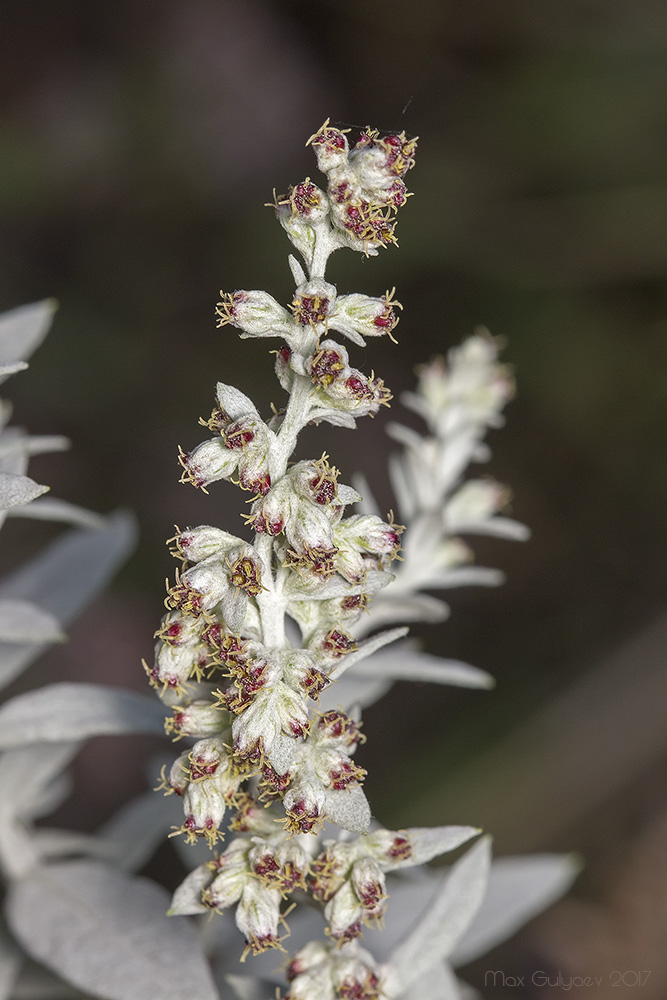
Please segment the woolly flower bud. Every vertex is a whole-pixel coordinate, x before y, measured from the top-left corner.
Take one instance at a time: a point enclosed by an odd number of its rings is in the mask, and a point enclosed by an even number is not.
[[[346,133],[350,130],[341,130],[329,126],[329,119],[327,119],[317,132],[309,139],[307,145],[312,145],[315,152],[320,170],[327,173],[333,168],[342,166],[347,162],[349,149]]]
[[[286,815],[286,828],[293,833],[310,833],[319,829],[324,820],[324,812],[326,796],[326,788],[314,772],[303,771],[293,782],[283,798],[283,805]]]
[[[205,613],[213,609],[229,591],[229,581],[222,564],[215,555],[196,564],[185,571],[168,591],[167,602],[169,606],[194,615]]]
[[[380,405],[388,405],[391,395],[381,379],[376,379],[373,374],[369,377],[349,366],[347,350],[333,340],[328,339],[320,342],[318,349],[306,362],[306,370],[313,382],[318,386],[317,399],[319,405],[349,412],[355,417],[378,413]]]
[[[479,526],[490,519],[507,504],[510,490],[491,480],[470,480],[459,488],[446,505],[442,515],[448,531],[454,532],[462,530],[473,525]]]
[[[381,298],[375,298],[360,294],[345,295],[337,298],[333,312],[329,319],[329,326],[356,341],[360,340],[363,347],[363,337],[389,335],[397,325],[399,318],[395,312],[396,308],[402,308],[401,304],[393,300],[394,289]]]
[[[252,337],[283,336],[292,326],[289,313],[269,294],[263,291],[237,291],[232,294],[220,293],[222,297],[216,308],[218,328],[230,323],[242,330],[241,339]]]
[[[383,990],[380,973],[371,955],[356,944],[342,946],[338,943],[323,945],[318,942],[311,942],[298,952],[288,967],[287,978],[290,983],[289,991],[281,1000],[360,1000],[388,1000],[387,995]]]
[[[352,565],[351,552],[379,557],[379,564],[389,563],[396,557],[400,547],[400,537],[403,527],[387,522],[375,515],[351,515],[334,528],[334,540],[339,549],[337,560],[341,560],[343,547],[346,549],[347,559]]]
[[[230,533],[209,525],[201,525],[178,533],[172,540],[174,544],[174,554],[192,563],[201,562],[211,556],[222,556],[239,543],[239,539]]]
[[[235,915],[236,924],[245,937],[246,946],[255,956],[271,948],[280,947],[280,939],[278,935],[278,927],[281,919],[280,912],[281,895],[278,890],[265,887],[258,879],[245,884]]]
[[[188,785],[183,795],[183,803],[185,818],[183,825],[179,832],[185,833],[188,843],[195,843],[198,838],[205,837],[211,845],[215,843],[219,835],[219,827],[223,820],[227,805],[224,793],[220,788],[220,779],[205,779]]]
[[[184,470],[180,481],[190,483],[196,487],[204,490],[210,483],[224,479],[228,479],[236,469],[239,461],[239,454],[227,448],[223,440],[217,438],[202,442],[189,453],[179,452],[179,460]]]
[[[207,666],[208,656],[206,649],[200,645],[199,638],[176,643],[162,642],[156,643],[154,665],[152,670],[146,669],[152,686],[156,688],[170,688],[179,693],[183,687],[193,677],[200,677]]]
[[[214,878],[207,888],[202,891],[202,902],[211,909],[222,910],[238,901],[245,887],[252,876],[248,864],[248,855],[251,845],[250,841],[243,839],[236,839],[229,844],[224,853],[211,864],[215,874]]]
[[[227,808],[237,791],[241,778],[233,766],[230,756],[220,738],[202,740],[195,744],[184,762],[182,756],[177,763],[186,768],[188,781],[182,793],[185,821],[179,832],[185,833],[187,841],[193,844],[199,837],[206,837],[210,844],[215,843],[219,835],[219,828]]]
[[[344,380],[351,370],[348,361],[348,352],[333,341],[322,341],[317,349],[306,361],[305,365],[306,371],[313,383],[326,389],[338,380]]]
[[[357,649],[357,645],[353,637],[346,633],[339,627],[335,627],[323,632],[318,632],[309,640],[309,648],[318,653],[323,663],[331,663],[348,653]]]
[[[293,222],[296,218],[307,221],[312,224],[320,222],[328,215],[330,206],[326,194],[307,177],[304,181],[290,188],[287,195],[276,200],[275,207],[279,218],[284,217],[289,213],[289,222]]]
[[[498,344],[487,332],[483,330],[468,338],[460,346],[449,351],[446,364],[443,358],[436,358],[420,369],[417,393],[405,393],[404,402],[421,415],[433,430],[448,434],[461,423],[476,423],[495,427],[501,423],[500,412],[514,393],[514,383],[509,367],[497,363]]]
[[[276,890],[283,896],[291,892],[296,888],[306,889],[305,875],[309,866],[309,858],[303,848],[293,841],[278,848],[255,836],[252,841],[254,845],[249,854],[249,863],[254,873],[263,885]]]
[[[302,284],[296,289],[291,308],[297,323],[301,326],[310,326],[314,328],[326,323],[329,316],[333,310],[336,299],[336,287],[319,278],[315,278]]]
[[[175,733],[177,739],[184,736],[201,738],[217,736],[221,735],[227,727],[227,719],[224,713],[207,700],[196,700],[187,705],[174,707],[173,716],[165,721],[165,729],[167,733]]]
[[[293,737],[302,737],[309,729],[309,715],[304,695],[295,691],[280,680],[270,685],[265,684],[253,695],[250,705],[239,704],[240,713],[233,723],[232,728],[235,755],[241,759],[254,759],[258,754],[260,758],[265,754],[269,755],[276,740],[281,733]]]

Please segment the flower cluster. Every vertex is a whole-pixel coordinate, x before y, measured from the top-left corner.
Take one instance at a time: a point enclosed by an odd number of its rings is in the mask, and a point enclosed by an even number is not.
[[[195,742],[163,773],[163,790],[182,796],[185,820],[177,830],[188,841],[222,842],[222,850],[194,869],[173,896],[173,915],[234,911],[235,922],[245,939],[244,956],[283,946],[286,913],[307,894],[323,915],[329,941],[304,943],[288,966],[288,1000],[389,1000],[420,974],[407,940],[402,962],[379,963],[358,944],[364,928],[378,925],[386,917],[391,874],[455,849],[480,833],[469,826],[389,831],[373,824],[363,788],[365,772],[353,757],[362,738],[359,706],[373,700],[398,676],[411,676],[416,654],[404,645],[389,646],[405,636],[405,627],[365,636],[380,622],[430,618],[441,603],[420,591],[449,584],[448,574],[469,555],[458,534],[480,529],[520,538],[524,529],[498,514],[507,494],[493,483],[460,480],[468,462],[484,459],[483,435],[496,424],[512,389],[511,376],[497,361],[497,345],[487,336],[475,335],[445,363],[438,360],[423,368],[417,392],[405,401],[427,421],[429,437],[395,426],[392,432],[405,449],[393,462],[392,478],[404,526],[368,506],[349,512],[363,497],[343,482],[327,457],[292,460],[300,430],[321,421],[353,429],[359,416],[373,416],[392,397],[380,378],[352,366],[348,351],[332,334],[363,348],[366,338],[393,334],[400,308],[391,291],[382,296],[342,295],[324,278],[327,259],[336,248],[349,247],[371,256],[395,241],[396,212],[408,198],[403,176],[413,164],[416,140],[366,130],[351,149],[346,132],[326,124],[310,140],[326,179],[326,191],[308,178],[274,201],[276,215],[302,260],[288,258],[297,289],[286,307],[264,291],[223,292],[217,308],[218,327],[235,326],[243,338],[279,337],[274,371],[289,400],[265,422],[252,401],[235,387],[219,382],[212,416],[203,423],[214,436],[180,456],[184,480],[201,489],[227,479],[252,493],[247,521],[254,534],[248,541],[208,524],[176,532],[171,551],[183,564],[169,590],[149,679],[171,710],[166,731]],[[456,877],[457,926],[464,927],[478,906],[488,865],[488,843],[479,841],[458,864],[470,875]],[[487,681],[479,670],[430,657],[426,679],[479,686]],[[393,568],[400,551],[405,561]]]

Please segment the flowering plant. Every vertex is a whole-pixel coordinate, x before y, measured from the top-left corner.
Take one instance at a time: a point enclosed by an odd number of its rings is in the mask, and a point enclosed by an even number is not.
[[[219,382],[207,440],[181,456],[184,480],[203,490],[222,479],[232,480],[252,494],[247,539],[210,524],[176,531],[172,552],[184,563],[171,586],[148,677],[162,700],[102,685],[58,684],[15,696],[0,707],[0,871],[7,889],[0,933],[0,1000],[25,1000],[268,999],[277,989],[284,1000],[446,1000],[471,994],[452,971],[504,938],[565,890],[576,870],[570,859],[552,856],[490,861],[490,840],[470,825],[388,830],[372,819],[355,750],[363,738],[360,712],[400,678],[489,688],[490,675],[466,664],[423,653],[407,636],[406,622],[442,620],[449,609],[427,590],[500,581],[497,571],[475,566],[461,535],[483,532],[520,540],[527,530],[503,513],[508,491],[489,479],[465,478],[468,464],[487,459],[486,430],[498,426],[514,385],[509,370],[498,362],[498,344],[483,330],[421,369],[417,389],[403,401],[427,423],[425,435],[395,423],[387,429],[402,450],[389,460],[397,513],[382,519],[362,476],[345,486],[328,458],[292,459],[302,427],[323,421],[352,429],[360,416],[376,414],[391,396],[381,379],[354,368],[338,334],[361,348],[368,336],[391,336],[399,318],[393,292],[378,297],[340,294],[324,277],[329,254],[344,246],[371,256],[395,241],[396,212],[408,198],[403,177],[414,162],[415,140],[366,130],[351,150],[345,133],[326,124],[310,139],[327,181],[326,192],[307,179],[274,201],[277,216],[303,261],[289,257],[297,288],[288,310],[263,291],[240,291],[221,297],[218,325],[235,325],[244,337],[280,337],[274,367],[289,401],[266,421],[246,394]],[[103,518],[49,497],[26,473],[29,454],[65,443],[7,427],[9,409],[0,408],[0,519],[14,514],[75,522],[80,527],[0,582],[0,682],[9,683],[96,591],[131,543],[132,523],[121,514]],[[163,798],[151,792],[129,802],[94,836],[37,826],[36,821],[60,803],[69,790],[64,770],[85,739],[98,733],[161,732],[167,706],[166,731],[187,748],[162,771]],[[47,330],[53,307],[45,303],[0,316],[0,379],[20,370]],[[164,889],[136,874],[169,830],[190,872],[170,900]],[[427,861],[473,842],[441,878],[424,867]],[[253,955],[251,975],[240,975],[238,959]],[[216,920],[192,922],[188,917],[217,911]],[[292,956],[275,972],[288,942]]]
[[[480,831],[465,825],[388,831],[373,821],[363,787],[365,772],[353,758],[362,736],[360,712],[400,677],[482,687],[492,683],[482,670],[420,652],[407,640],[404,625],[377,632],[381,624],[444,618],[448,607],[424,590],[470,583],[497,583],[498,573],[470,565],[471,552],[458,536],[477,532],[524,539],[526,528],[502,514],[508,493],[491,480],[462,478],[469,463],[489,457],[483,434],[502,423],[501,411],[514,390],[511,375],[497,360],[497,344],[481,330],[458,349],[422,368],[416,390],[404,402],[427,422],[426,436],[394,423],[389,431],[404,449],[389,465],[402,525],[380,516],[367,488],[343,485],[329,457],[292,461],[299,433],[306,425],[326,422],[353,430],[359,417],[375,415],[392,397],[381,379],[354,368],[339,335],[361,348],[367,337],[393,336],[400,307],[393,295],[340,294],[324,275],[330,254],[345,246],[371,257],[395,241],[396,214],[408,198],[404,177],[413,164],[417,140],[365,130],[351,149],[345,132],[326,123],[310,138],[327,191],[307,178],[274,202],[277,217],[299,255],[288,258],[297,288],[288,309],[263,290],[223,294],[217,309],[219,327],[235,326],[244,338],[280,338],[274,369],[289,401],[265,421],[254,403],[234,386],[218,382],[214,410],[204,424],[213,435],[180,457],[184,481],[202,490],[228,479],[253,495],[247,520],[251,541],[209,524],[177,531],[172,553],[184,563],[168,593],[149,679],[171,711],[166,730],[191,742],[163,774],[161,787],[183,799],[183,821],[175,831],[189,844],[223,845],[191,872],[174,895],[170,913],[188,915],[235,909],[235,922],[244,939],[241,958],[284,947],[288,917],[298,949],[287,966],[286,1000],[376,999],[455,996],[457,987],[446,959],[476,913],[486,889],[490,861],[488,838],[481,838],[453,867],[447,881],[417,927],[385,961],[379,961],[359,944],[364,929],[389,920],[388,879],[424,903],[422,873],[411,878],[404,873],[479,836]],[[551,897],[570,870],[552,858],[537,876],[539,902]],[[254,995],[259,981],[242,977],[224,960],[216,960],[219,973],[240,997]],[[312,938],[313,906],[323,914],[325,940]]]

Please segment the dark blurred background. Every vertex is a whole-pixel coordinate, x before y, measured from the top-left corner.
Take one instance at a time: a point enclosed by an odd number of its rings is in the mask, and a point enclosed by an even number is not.
[[[230,328],[217,332],[212,316],[219,289],[265,288],[284,301],[291,293],[287,240],[263,202],[317,170],[305,140],[324,121],[420,134],[418,165],[406,179],[415,196],[400,214],[399,247],[370,260],[348,252],[333,256],[329,273],[341,290],[380,294],[394,285],[405,308],[396,346],[383,341],[352,353],[355,365],[381,374],[398,398],[417,363],[456,344],[480,322],[508,342],[503,356],[516,370],[518,390],[505,430],[492,432],[490,473],[512,487],[512,514],[532,527],[529,544],[475,540],[478,563],[501,567],[509,577],[502,589],[451,592],[452,616],[444,626],[421,629],[425,648],[487,668],[499,682],[492,694],[400,685],[365,716],[367,792],[385,824],[478,823],[496,834],[497,851],[578,850],[587,864],[573,896],[470,974],[482,983],[484,967],[561,969],[564,975],[603,975],[612,997],[637,996],[638,987],[609,986],[611,968],[653,970],[642,997],[667,996],[667,749],[666,704],[667,498],[666,300],[667,224],[667,9],[664,0],[470,0],[465,5],[429,0],[404,5],[392,0],[113,0],[24,1],[0,6],[0,305],[4,308],[52,295],[61,302],[52,333],[30,367],[7,387],[18,421],[34,432],[63,432],[73,439],[72,453],[35,460],[31,473],[60,496],[99,510],[130,506],[140,519],[141,545],[113,588],[71,632],[71,642],[33,670],[25,683],[68,677],[145,688],[140,656],[149,657],[163,598],[162,580],[174,570],[164,545],[175,524],[220,523],[233,529],[244,499],[222,483],[207,498],[178,483],[177,444],[191,449],[203,436],[196,420],[210,411],[217,378],[248,390],[263,411],[281,399],[265,341],[240,342]],[[144,780],[147,742],[98,740],[78,764],[82,794],[66,818],[93,827]],[[388,509],[383,416],[351,432],[322,428],[304,442],[303,458],[326,449],[345,477],[361,467]],[[9,565],[21,538],[6,529]]]

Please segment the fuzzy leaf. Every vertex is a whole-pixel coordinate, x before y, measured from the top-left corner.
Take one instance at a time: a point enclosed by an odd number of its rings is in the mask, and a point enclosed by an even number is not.
[[[581,869],[581,862],[576,856],[545,854],[495,860],[492,866],[488,889],[483,906],[452,953],[451,960],[455,966],[466,964],[511,936],[524,924],[549,906],[567,891]]]
[[[45,300],[33,304],[25,305],[0,315],[0,364],[5,365],[18,361],[25,361],[41,343],[49,330],[56,307],[55,300]],[[7,376],[2,376],[1,381]]]
[[[267,755],[271,765],[278,775],[284,775],[289,769],[301,745],[301,741],[283,734],[279,733],[273,742]]]
[[[401,1000],[462,1000],[456,977],[448,964],[444,963],[439,963],[432,966],[405,992],[401,994]]]
[[[397,628],[383,632],[368,639],[359,644],[358,648],[342,657],[338,664],[329,675],[331,681],[336,680],[353,664],[365,659],[377,650],[405,636],[408,632],[408,628]]]
[[[201,891],[210,884],[213,874],[206,864],[197,867],[188,875],[174,892],[168,914],[172,916],[183,915],[194,915],[211,911],[201,901]]]
[[[400,621],[405,623],[416,621],[434,623],[446,620],[450,613],[449,606],[443,601],[430,595],[417,593],[393,593],[389,590],[373,603],[355,628],[355,635],[366,634],[381,626]]]
[[[144,865],[167,836],[172,827],[182,821],[182,804],[176,795],[157,795],[152,790],[136,797],[127,803],[98,830],[98,836],[112,847],[116,863],[125,871],[136,871]]]
[[[70,523],[78,526],[104,530],[107,520],[102,516],[70,502],[49,496],[36,499],[27,506],[16,507],[9,511],[9,516],[29,518],[38,520],[59,521]]]
[[[62,625],[66,625],[93,599],[133,546],[136,534],[134,519],[122,512],[105,517],[105,530],[81,530],[69,532],[46,548],[35,558],[0,582],[0,598],[29,601],[55,616]],[[0,644],[0,687],[10,683],[44,648],[42,644]]]
[[[57,743],[36,742],[29,746],[17,747],[8,750],[0,755],[0,787],[2,787],[2,796],[0,800],[0,812],[18,816],[24,819],[33,819],[45,814],[45,801],[48,806],[52,800],[52,788],[56,779],[71,762],[79,749],[79,743],[72,741]]]
[[[228,974],[223,977],[224,986],[229,990],[230,1000],[265,1000],[276,995],[276,984],[270,981],[247,976]]]
[[[18,361],[12,363],[4,364],[0,364],[0,377],[7,377],[11,375],[27,369],[29,367],[26,362]]]
[[[440,855],[454,850],[472,838],[482,833],[479,828],[464,826],[444,826],[429,828],[408,828],[407,832],[412,850],[411,856],[405,860],[397,862],[387,867],[388,871],[400,870],[406,868],[425,863]]]
[[[328,819],[343,829],[358,834],[367,833],[371,819],[371,813],[369,804],[361,786],[355,785],[344,789],[326,791],[325,808]]]
[[[360,502],[362,499],[361,495],[354,489],[350,486],[339,484],[337,488],[338,499],[342,504],[347,505]]]
[[[242,392],[233,386],[218,382],[216,388],[216,396],[221,407],[232,420],[235,420],[241,416],[251,414],[258,417],[258,412],[253,402]]]
[[[479,841],[452,867],[441,885],[440,891],[426,913],[406,940],[395,951],[391,965],[397,983],[403,991],[408,989],[434,965],[440,962],[450,953],[480,907],[487,885],[490,863],[490,838],[484,837]]]
[[[0,1000],[8,1000],[11,996],[23,962],[23,957],[17,945],[6,931],[0,924]]]
[[[0,509],[6,510],[18,505],[26,504],[48,491],[49,487],[38,484],[29,477],[6,472],[0,472]]]
[[[0,708],[0,749],[64,740],[80,740],[99,735],[125,733],[162,733],[164,725],[163,710],[159,702],[150,696],[107,686],[76,683],[59,683],[46,686],[38,690],[16,696]]]
[[[62,641],[65,637],[56,618],[32,604],[24,601],[16,601],[5,599],[0,599],[0,641],[16,643],[29,642],[49,642]]]
[[[41,860],[61,859],[76,856],[86,856],[97,857],[110,862],[114,860],[114,845],[110,844],[91,834],[79,833],[57,828],[41,827],[31,833],[31,840]]]
[[[385,651],[364,661],[355,672],[355,677],[362,678],[379,677],[389,680],[426,681],[470,688],[492,688],[495,682],[491,675],[480,669],[459,661],[446,659],[422,652],[404,644]]]
[[[9,892],[7,911],[10,928],[29,954],[79,987],[105,1000],[145,1000],[156,997],[162,1000],[181,1000],[185,996],[206,1000],[218,1000],[219,995],[211,977],[194,928],[184,921],[171,921],[165,914],[169,896],[163,889],[145,879],[132,878],[97,861],[73,861],[38,868],[27,878],[13,885]]]
[[[355,670],[346,675],[324,690],[320,696],[320,704],[323,711],[341,708],[346,711],[353,705],[359,705],[362,709],[374,703],[380,698],[391,688],[393,681],[379,676],[357,674]]]
[[[302,580],[294,573],[288,580],[285,590],[291,601],[300,601],[326,600],[351,596],[362,593],[371,594],[389,585],[394,579],[393,574],[379,570],[369,570],[366,574],[363,581],[358,584],[351,584],[339,576],[334,576],[313,586],[305,586]]]

